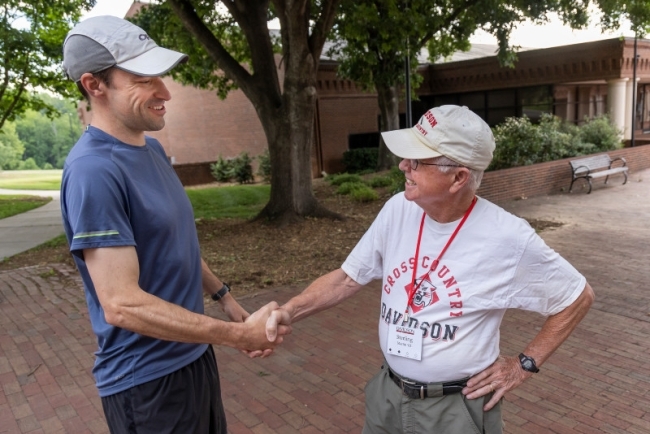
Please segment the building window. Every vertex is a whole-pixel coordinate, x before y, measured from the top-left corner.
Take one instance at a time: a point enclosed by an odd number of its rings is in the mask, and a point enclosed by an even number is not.
[[[508,117],[519,117],[526,115],[534,122],[538,121],[543,113],[553,113],[553,101],[552,86],[537,86],[533,87],[494,90],[478,92],[420,97],[421,101],[429,108],[447,104],[466,106],[482,118],[492,127],[503,122]]]
[[[370,133],[349,134],[348,139],[348,145],[349,149],[371,148],[375,148],[379,147],[380,133],[378,132],[374,132]]]
[[[637,85],[636,117],[637,115],[635,128],[642,130],[644,134],[650,132],[650,85],[647,84]]]
[[[533,87],[518,89],[517,95],[518,116],[526,115],[531,121],[535,122],[539,121],[543,113],[553,113],[553,99],[551,86],[536,86],[538,87]]]

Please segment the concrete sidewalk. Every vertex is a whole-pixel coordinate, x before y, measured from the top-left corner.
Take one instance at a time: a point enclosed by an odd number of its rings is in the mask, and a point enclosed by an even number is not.
[[[52,201],[43,206],[24,213],[0,220],[0,260],[28,250],[41,244],[63,233],[59,196],[59,191],[0,190],[0,194],[17,194],[52,197]]]
[[[615,178],[608,187],[598,184],[590,195],[575,193],[510,202],[503,206],[521,216],[565,223],[559,228],[542,231],[542,237],[581,271],[596,291],[597,301],[581,325],[534,377],[505,397],[504,410],[505,433],[621,433],[650,434],[650,293],[646,287],[650,279],[650,170],[633,174],[625,187]],[[250,360],[230,348],[216,348],[230,433],[359,433],[364,420],[363,387],[382,362],[376,330],[381,288],[375,283],[342,304],[298,323],[292,336],[268,359]],[[0,433],[107,433],[101,406],[90,372],[96,343],[90,327],[83,291],[75,270],[55,265],[0,272]],[[507,313],[501,328],[501,350],[506,355],[518,354],[539,329],[544,319],[530,313],[513,311]],[[283,303],[302,289],[295,286],[266,291],[239,299],[250,312],[272,300]],[[208,304],[206,313],[218,317],[222,315],[215,303]]]

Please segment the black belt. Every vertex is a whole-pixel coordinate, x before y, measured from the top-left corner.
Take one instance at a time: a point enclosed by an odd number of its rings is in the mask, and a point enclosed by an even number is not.
[[[420,383],[403,378],[391,370],[390,367],[386,366],[390,377],[406,396],[412,399],[424,399],[428,397],[432,397],[459,393],[466,386],[468,378],[460,380],[442,383]]]

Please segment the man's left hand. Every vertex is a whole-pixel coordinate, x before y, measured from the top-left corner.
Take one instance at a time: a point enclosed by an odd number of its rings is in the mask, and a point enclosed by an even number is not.
[[[244,322],[250,315],[235,299],[229,292],[219,301],[220,306],[223,311],[228,317],[232,322]]]
[[[507,357],[499,356],[493,364],[483,371],[470,378],[462,392],[468,399],[475,399],[489,394],[493,392],[495,393],[484,407],[484,411],[489,411],[499,402],[506,392],[517,387],[533,374],[523,370],[518,357]]]

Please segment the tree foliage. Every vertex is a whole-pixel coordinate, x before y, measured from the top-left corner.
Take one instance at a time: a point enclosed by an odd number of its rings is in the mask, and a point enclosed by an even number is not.
[[[65,96],[72,96],[74,89],[72,83],[65,78],[58,67],[62,59],[62,44],[67,33],[75,22],[79,20],[82,12],[91,8],[96,0],[59,0],[55,1],[37,0],[4,0],[0,6],[0,84],[0,130],[6,121],[11,121],[19,114],[28,109],[39,111],[43,110],[48,115],[53,115],[57,110],[39,96],[37,92],[45,90]]]
[[[266,135],[273,172],[270,200],[259,216],[284,222],[293,220],[297,216],[319,216],[332,215],[318,204],[312,192],[311,157],[316,96],[316,76],[323,46],[333,23],[339,0],[242,0],[223,2],[212,0],[165,0],[145,8],[134,18],[159,44],[190,54],[188,63],[174,70],[173,77],[187,84],[214,90],[223,98],[234,87],[239,88],[251,102],[256,111]],[[280,24],[279,38],[274,39],[268,28],[268,21],[275,16]],[[279,66],[276,60],[278,46],[280,57]]]
[[[339,17],[334,28],[336,42],[330,53],[338,56],[340,61],[339,75],[360,83],[367,89],[377,91],[382,118],[381,131],[399,128],[398,114],[399,92],[405,80],[404,67],[408,55],[410,62],[412,89],[416,89],[422,78],[417,73],[418,55],[426,48],[430,62],[445,57],[458,50],[470,49],[469,37],[480,29],[494,35],[498,42],[498,57],[503,65],[512,66],[517,59],[516,52],[521,47],[510,45],[510,33],[521,23],[528,21],[538,24],[548,22],[550,12],[556,13],[564,24],[579,29],[588,23],[590,2],[577,0],[519,0],[514,2],[499,0],[359,0],[341,2]],[[623,18],[629,19],[636,31],[643,35],[650,20],[650,1],[598,0],[594,3],[599,12],[601,27],[611,30],[618,28]],[[387,161],[381,157],[386,148],[380,149],[380,161]]]
[[[27,110],[16,118],[13,122],[6,122],[0,134],[0,168],[9,170],[18,169],[39,169],[62,168],[67,155],[82,133],[82,126],[78,119],[75,106],[72,102],[41,93],[38,97],[56,110],[58,115],[51,119],[42,111]]]
[[[82,126],[78,118],[75,106],[70,101],[54,98],[46,94],[38,95],[45,103],[54,108],[59,115],[50,120],[43,111],[39,112],[32,110],[28,110],[18,117],[15,122],[16,131],[24,147],[23,159],[32,158],[38,167],[43,168],[51,167],[56,168],[62,168],[67,155],[82,133]]]
[[[24,150],[24,146],[16,133],[15,125],[9,123],[0,132],[0,169],[14,169],[19,166]]]

